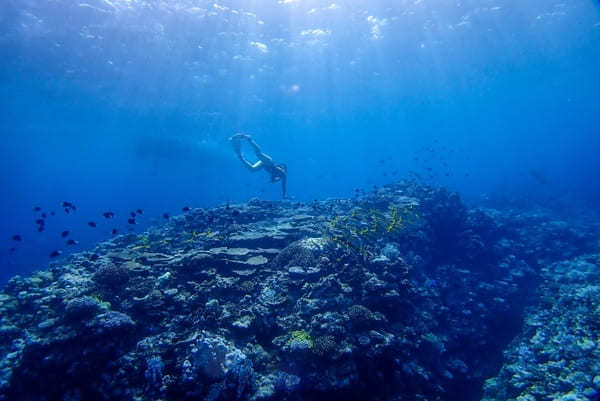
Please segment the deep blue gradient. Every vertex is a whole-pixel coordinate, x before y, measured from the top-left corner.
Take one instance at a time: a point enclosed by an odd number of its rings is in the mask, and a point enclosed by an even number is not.
[[[248,173],[235,157],[227,138],[236,132],[249,132],[267,153],[289,166],[288,194],[298,201],[353,195],[355,188],[368,188],[403,178],[415,178],[455,190],[471,202],[494,200],[496,205],[516,200],[540,204],[574,214],[586,214],[600,203],[600,73],[600,7],[596,1],[573,0],[565,3],[469,0],[464,2],[418,1],[229,1],[214,2],[185,0],[151,1],[97,0],[84,2],[4,0],[0,6],[0,168],[0,247],[1,279],[47,266],[50,251],[66,248],[58,233],[68,228],[83,250],[109,235],[110,229],[128,230],[127,213],[142,207],[137,232],[165,212],[179,213],[182,206],[204,207],[226,202],[245,201],[253,197],[280,199],[280,184],[270,184],[265,173]],[[58,214],[47,218],[47,230],[36,233],[36,205]],[[64,199],[76,203],[77,212],[66,215],[59,206]],[[100,214],[107,209],[118,214],[113,222],[105,220]],[[23,235],[23,244],[10,241],[13,234]],[[99,224],[94,230],[86,225],[91,219]]]

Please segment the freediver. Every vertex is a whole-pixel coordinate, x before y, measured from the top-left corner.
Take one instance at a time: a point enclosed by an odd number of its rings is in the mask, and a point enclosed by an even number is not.
[[[254,172],[263,169],[270,174],[271,182],[281,181],[282,185],[282,193],[284,199],[286,196],[286,189],[287,167],[285,164],[275,164],[270,156],[262,152],[257,143],[252,139],[250,135],[238,133],[229,138],[232,144],[234,151],[242,162],[250,171]],[[252,147],[256,156],[259,160],[253,164],[245,159],[241,151],[241,140],[246,139]]]

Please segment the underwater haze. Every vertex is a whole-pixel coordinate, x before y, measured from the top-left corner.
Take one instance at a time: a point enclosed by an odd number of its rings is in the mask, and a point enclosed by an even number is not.
[[[162,214],[177,215],[184,206],[201,207],[259,199],[281,200],[281,184],[270,182],[264,171],[253,175],[241,165],[227,138],[238,132],[250,134],[266,154],[287,165],[287,196],[301,202],[354,195],[356,188],[367,190],[406,178],[456,191],[468,202],[500,205],[517,202],[539,205],[573,215],[591,214],[600,202],[600,3],[590,0],[555,1],[473,0],[447,2],[435,0],[388,1],[300,0],[228,1],[178,0],[4,0],[0,6],[0,188],[1,281],[47,266],[51,252],[84,251],[116,229],[121,233],[163,221]],[[67,214],[60,205],[67,200],[77,206]],[[79,243],[65,247],[64,231]],[[127,222],[130,213],[139,208],[135,226]],[[256,159],[245,143],[242,151],[253,163]],[[107,210],[115,213],[114,219],[101,216]],[[40,213],[47,213],[40,233]]]
[[[0,401],[357,401],[600,401],[600,2],[596,0],[370,0],[0,0]]]

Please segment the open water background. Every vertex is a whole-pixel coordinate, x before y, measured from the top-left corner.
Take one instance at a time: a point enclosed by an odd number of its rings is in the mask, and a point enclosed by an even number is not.
[[[178,214],[183,206],[208,207],[225,202],[241,202],[253,197],[280,199],[280,184],[270,184],[265,173],[249,174],[237,160],[226,138],[237,132],[248,132],[274,160],[288,164],[288,194],[297,201],[353,196],[356,188],[367,189],[404,178],[414,178],[457,191],[470,203],[506,207],[540,205],[571,216],[592,216],[600,201],[600,100],[600,4],[596,1],[382,1],[249,1],[3,0],[0,13],[0,280],[47,266],[50,251],[67,249],[59,233],[67,229],[80,244],[71,250],[87,249],[115,228],[127,231],[127,213],[141,207],[144,212],[135,228],[138,232],[163,213]],[[47,218],[45,232],[36,232],[34,205],[57,214]],[[65,200],[75,203],[78,211],[66,215],[59,206]],[[100,213],[108,210],[116,212],[115,220],[105,220]],[[10,240],[14,234],[23,235],[22,244]],[[99,227],[88,228],[87,221],[96,221]]]

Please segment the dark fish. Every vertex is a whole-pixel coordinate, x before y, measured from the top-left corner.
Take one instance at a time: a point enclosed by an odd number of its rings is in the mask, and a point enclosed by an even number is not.
[[[169,219],[169,214],[167,213],[163,213],[162,217],[165,219]]]
[[[116,235],[118,232],[119,231],[115,228],[114,227],[111,231],[112,236],[113,235]]]
[[[20,235],[13,235],[12,238],[12,240],[20,242],[22,241],[22,236]]]
[[[44,219],[37,219],[35,220],[36,224],[43,226],[45,223]]]
[[[238,210],[233,210],[232,213],[233,216],[238,216],[240,215],[240,211]]]
[[[88,225],[89,226],[94,228],[96,227],[96,223],[92,221],[91,221],[87,223]]]
[[[135,216],[136,218],[136,213],[132,211],[131,213],[130,211],[130,216],[134,218]]]
[[[69,235],[69,231],[67,230],[66,230],[61,233],[61,237],[64,238],[68,236]]]
[[[230,210],[230,206],[228,202],[226,205],[226,210]]]
[[[190,207],[186,206],[185,205],[182,209],[183,212],[186,212],[190,211]]]
[[[51,211],[50,214],[51,216],[55,216],[55,211]]]
[[[98,258],[99,260],[99,255],[95,253],[94,253],[90,255],[89,259],[93,261],[97,260]]]
[[[41,216],[41,217],[45,219],[47,217],[46,213],[42,213]]]
[[[129,224],[136,224],[136,220],[133,218],[129,218],[128,221]]]
[[[41,207],[39,206],[35,206],[34,209],[35,212],[37,212],[41,211]]]
[[[114,217],[114,213],[110,211],[108,211],[101,214],[107,219],[112,218]]]
[[[68,241],[67,239],[66,245],[70,246],[75,245],[79,244],[77,243],[79,242],[73,239],[69,239]]]
[[[43,232],[45,228],[44,227],[43,225],[42,225],[38,227],[37,231],[39,232]]]
[[[70,213],[70,209],[68,208],[64,208],[65,213],[69,214]]]
[[[72,203],[70,202],[64,201],[61,203],[61,207],[66,208],[64,209],[69,209],[76,210],[76,206]]]
[[[51,252],[49,256],[50,258],[54,258],[59,256],[62,252],[57,250],[55,250]]]
[[[16,248],[15,247],[11,247],[9,250],[9,254],[10,252],[11,254],[15,252],[16,250]]]
[[[138,209],[137,208],[136,213],[140,215],[144,213],[143,212],[142,209]]]

